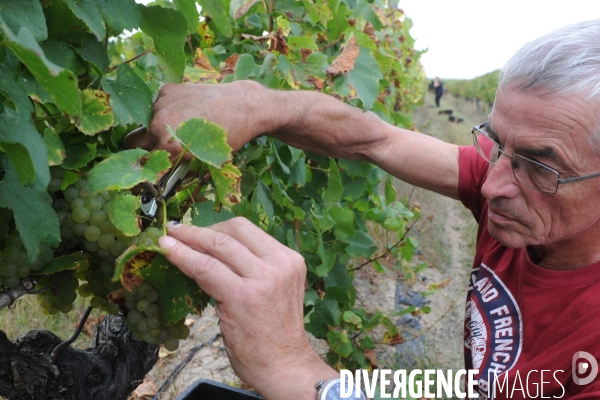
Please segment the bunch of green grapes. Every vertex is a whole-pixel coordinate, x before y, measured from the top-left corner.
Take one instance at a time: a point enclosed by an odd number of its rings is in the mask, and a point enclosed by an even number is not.
[[[142,340],[151,344],[163,344],[166,349],[170,351],[176,350],[179,345],[179,341],[188,337],[190,332],[183,320],[175,324],[167,326],[164,323],[158,301],[159,294],[157,289],[147,282],[143,282],[138,286],[132,286],[130,291],[123,289],[125,300],[125,305],[128,310],[127,319],[129,329],[137,340]]]
[[[12,211],[5,209],[0,209],[0,287],[11,288],[16,286],[20,283],[21,279],[28,277],[32,271],[38,271],[48,262],[54,257],[54,251],[43,243],[40,243],[40,251],[33,263],[29,263],[27,253],[23,245],[20,235],[16,229],[9,230],[12,223]]]
[[[64,271],[40,277],[35,290],[40,290],[47,289],[35,295],[42,308],[43,313],[47,315],[53,315],[59,312],[66,313],[70,312],[73,308],[73,304],[77,296],[77,289],[79,285],[78,279],[73,275],[72,271]]]

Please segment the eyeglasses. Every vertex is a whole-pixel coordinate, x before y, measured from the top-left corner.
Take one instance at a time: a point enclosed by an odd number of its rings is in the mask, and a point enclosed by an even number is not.
[[[512,170],[516,179],[523,184],[528,187],[547,194],[556,194],[559,184],[571,183],[597,177],[600,177],[600,173],[577,177],[561,179],[557,171],[547,166],[529,158],[516,154],[510,155],[500,149],[499,144],[495,141],[483,130],[486,124],[482,124],[472,128],[473,141],[476,148],[481,157],[494,166],[502,154],[510,158]]]

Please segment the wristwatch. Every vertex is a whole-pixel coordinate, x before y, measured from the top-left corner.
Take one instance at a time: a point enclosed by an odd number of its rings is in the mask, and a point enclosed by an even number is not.
[[[330,380],[326,382],[322,380],[316,384],[316,388],[318,391],[317,400],[341,400],[341,382],[340,378],[335,378],[337,379]],[[354,389],[353,389],[349,397],[343,397],[349,399],[356,399]],[[367,398],[361,389],[359,400],[367,400]]]

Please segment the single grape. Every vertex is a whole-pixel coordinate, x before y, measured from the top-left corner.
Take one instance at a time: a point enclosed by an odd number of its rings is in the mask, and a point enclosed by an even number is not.
[[[109,220],[107,220],[103,222],[99,227],[100,228],[102,233],[105,234],[110,234],[111,230],[112,232],[113,225],[111,221]],[[101,210],[100,212],[102,212]]]
[[[79,190],[74,187],[70,187],[63,192],[64,198],[68,203],[70,203],[74,200],[78,198],[79,198]]]
[[[9,278],[15,276],[16,276],[17,271],[17,267],[14,263],[10,263],[5,261],[1,266],[0,264],[0,275],[1,275],[5,278]]]
[[[7,237],[5,241],[6,245],[15,247],[19,249],[23,246],[23,243],[20,237],[20,236],[16,230],[13,230],[9,236]]]
[[[2,252],[3,256],[4,262],[10,263],[14,263],[18,260],[20,256],[20,252],[19,248],[12,246],[6,246]]]
[[[101,298],[97,297],[93,297],[90,301],[90,306],[94,308],[100,308],[102,304],[101,300],[102,300]]]
[[[148,300],[149,301],[153,303],[157,302],[158,300],[159,294],[157,289],[156,288],[152,288],[147,294],[146,296]]]
[[[169,351],[175,351],[177,350],[179,345],[179,341],[178,339],[173,337],[170,337],[164,341],[164,347]]]
[[[60,190],[62,185],[62,179],[58,178],[51,178],[51,179],[47,188],[48,192],[52,193],[56,192]]]
[[[149,316],[146,320],[147,325],[151,328],[158,328],[162,325],[163,321],[161,317],[159,316]]]
[[[105,258],[112,255],[109,249],[101,249],[99,248],[97,252],[97,254],[101,257]]]
[[[120,256],[125,250],[125,246],[120,242],[119,241],[115,241],[115,242],[111,248],[110,249],[111,254],[116,257]]]
[[[61,313],[65,313],[65,314],[73,310],[73,304],[71,303],[67,303],[69,304],[65,304],[60,307],[59,310]]]
[[[98,240],[98,247],[101,249],[107,250],[111,248],[115,242],[115,238],[112,235],[108,234],[102,234]]]
[[[73,187],[74,187],[79,190],[81,190],[87,187],[88,186],[88,182],[84,179],[79,179],[79,180],[74,183],[73,182]]]
[[[90,216],[90,212],[87,208],[83,207],[77,207],[79,208],[74,209],[71,215],[75,223],[78,223],[82,224],[87,222]]]
[[[63,226],[65,226],[71,228],[72,228],[75,223],[75,222],[72,218],[72,214],[70,213],[65,217]]]
[[[100,210],[104,204],[102,199],[97,197],[91,197],[85,201],[85,207],[91,211]]]
[[[145,247],[154,246],[155,244],[151,239],[147,238],[142,238],[144,239],[140,239],[137,245]]]
[[[137,327],[140,332],[145,333],[149,331],[150,329],[147,324],[145,318],[143,318],[137,323]]]
[[[119,313],[120,309],[118,304],[114,303],[109,303],[107,307],[107,313],[111,315],[115,315]]]
[[[92,225],[100,227],[106,223],[107,222],[107,216],[105,212],[101,210],[93,210],[90,215],[89,222]],[[102,232],[105,233],[110,233],[110,229],[109,232]]]
[[[70,204],[71,210],[73,211],[78,208],[83,207],[85,207],[85,201],[81,198],[75,198]]]
[[[18,277],[22,279],[28,277],[30,273],[31,269],[27,266],[23,266],[25,267],[18,268],[16,273]]]
[[[78,292],[80,296],[86,298],[86,297],[90,297],[92,294],[92,290],[90,285],[88,284],[90,283],[85,283],[78,287]]]
[[[158,240],[162,235],[162,231],[160,229],[153,227],[151,227],[146,230],[146,237],[150,239],[154,242],[156,243]]]
[[[60,230],[61,234],[62,237],[68,239],[73,237],[74,235],[74,233],[72,229],[66,226],[62,226]]]
[[[148,317],[156,317],[160,312],[157,304],[150,303],[148,307],[145,309],[144,314]]]
[[[14,262],[17,267],[17,268],[21,268],[27,266],[28,262],[28,257],[26,252],[24,251],[20,251],[20,255],[18,259]]]
[[[94,253],[98,251],[98,249],[97,242],[91,242],[87,240],[84,240],[84,247],[90,252]]]
[[[130,310],[127,316],[127,320],[131,323],[133,324],[137,324],[138,322],[144,318],[144,314],[137,310],[133,309],[131,310]]]
[[[138,311],[143,312],[150,306],[150,302],[146,299],[141,299],[143,300],[139,300],[136,306],[136,307]],[[16,272],[16,269],[15,270]]]
[[[94,242],[98,241],[101,236],[101,232],[99,228],[95,226],[91,225],[85,229],[84,234],[85,239],[90,242]]]
[[[141,295],[146,296],[153,288],[151,284],[147,282],[142,282],[141,284],[137,286],[137,293]]]
[[[45,264],[51,261],[54,257],[54,251],[44,243],[40,243],[40,251],[39,256]]]
[[[90,225],[87,223],[75,223],[72,229],[75,235],[80,237],[84,235],[85,229]]]

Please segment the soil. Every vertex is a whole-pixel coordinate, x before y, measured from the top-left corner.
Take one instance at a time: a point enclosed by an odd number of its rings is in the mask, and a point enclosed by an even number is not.
[[[402,334],[408,342],[397,347],[381,345],[376,350],[377,360],[382,368],[425,368],[456,369],[463,368],[463,323],[467,281],[474,250],[475,223],[470,213],[457,201],[415,188],[397,180],[396,187],[400,196],[409,196],[411,204],[419,204],[423,216],[411,234],[419,239],[422,249],[420,260],[428,263],[429,267],[408,279],[402,271],[393,269],[393,262],[387,263],[390,274],[379,274],[370,265],[356,272],[355,281],[357,296],[356,307],[363,308],[369,312],[380,310],[397,321]],[[180,349],[172,353],[161,350],[158,363],[131,399],[151,398],[173,370],[183,361],[190,350],[200,343],[213,342],[198,351],[160,398],[161,400],[174,399],[198,379],[207,379],[235,386],[243,386],[231,367],[220,339],[217,319],[210,305],[201,317],[192,317],[187,321],[191,329],[190,339],[180,342]],[[485,112],[472,104],[451,98],[442,97],[442,109],[451,109],[465,121],[460,124],[449,122],[448,115],[442,115],[430,105],[434,101],[432,96],[415,114],[415,129],[425,132],[438,132],[437,137],[458,144],[470,144],[470,127],[485,120]],[[398,294],[419,294],[425,293],[424,302],[431,309],[430,313],[417,316],[415,323],[420,329],[411,328],[410,324],[404,324],[400,317],[392,315],[404,306],[398,303]],[[313,345],[319,354],[326,354],[327,346],[323,341],[312,338]],[[405,353],[409,342],[414,355],[407,360],[396,355]]]

